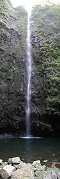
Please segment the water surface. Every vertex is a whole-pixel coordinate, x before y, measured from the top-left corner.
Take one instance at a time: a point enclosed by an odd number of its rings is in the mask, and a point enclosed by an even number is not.
[[[29,139],[15,138],[12,138],[8,139],[0,139],[0,158],[1,158],[6,161],[7,161],[9,157],[15,157],[19,156],[21,159],[22,160],[26,162],[32,162],[34,160],[39,160],[37,159],[44,160],[48,159],[48,160],[53,162],[54,161],[60,161],[60,144],[59,139],[55,138],[53,139],[49,138],[48,140],[48,138],[44,138],[34,139],[35,138]]]

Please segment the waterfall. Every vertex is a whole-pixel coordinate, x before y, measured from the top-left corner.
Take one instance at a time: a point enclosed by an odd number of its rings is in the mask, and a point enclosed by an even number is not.
[[[30,119],[31,115],[30,117],[31,109],[31,73],[32,69],[31,60],[31,49],[30,36],[31,35],[30,28],[30,18],[31,12],[28,12],[28,17],[27,30],[27,92],[26,97],[27,95],[26,100],[26,136],[29,136],[31,133],[30,125],[31,121],[30,122],[31,118]]]

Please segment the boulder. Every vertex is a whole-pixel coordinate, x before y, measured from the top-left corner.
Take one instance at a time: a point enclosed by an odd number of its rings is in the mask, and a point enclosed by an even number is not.
[[[45,171],[43,177],[43,179],[52,179],[52,172],[50,171]]]
[[[58,179],[60,179],[60,172],[58,172],[57,175]]]
[[[20,169],[18,169],[14,172],[13,173],[11,179],[34,179],[34,177],[33,170],[27,166],[28,167],[23,167]]]
[[[14,164],[14,167],[17,169],[19,169],[23,167],[27,166],[27,164],[22,162],[22,161],[18,164]]]
[[[9,158],[8,163],[11,164],[19,164],[21,160],[20,161],[20,157],[16,157],[12,158]]]
[[[7,166],[3,167],[3,171],[6,171],[9,177],[10,175],[11,177],[12,172],[16,170],[14,166],[9,165],[5,165]]]
[[[55,171],[53,169],[52,171],[52,179],[57,179],[57,175]]]
[[[44,163],[47,163],[49,161],[47,160],[43,160]]]
[[[33,161],[33,164],[32,165],[40,164],[41,166],[40,161],[41,160],[36,160],[38,161]]]
[[[38,161],[34,161],[32,165],[33,167],[34,165],[34,171],[38,170],[36,171],[40,170],[38,171],[45,170],[46,166],[44,165],[42,166],[40,162],[40,160],[36,160]]]
[[[0,159],[0,166],[2,163],[2,159]]]
[[[34,173],[34,177],[37,179],[43,179],[43,177],[44,171],[37,171],[35,172]]]
[[[11,176],[7,173],[8,172],[2,169],[0,172],[0,179],[7,179]]]

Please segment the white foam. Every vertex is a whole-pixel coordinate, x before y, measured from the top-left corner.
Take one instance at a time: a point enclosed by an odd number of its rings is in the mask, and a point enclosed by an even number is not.
[[[29,136],[23,136],[18,138],[27,139],[38,139],[43,137],[39,137]]]

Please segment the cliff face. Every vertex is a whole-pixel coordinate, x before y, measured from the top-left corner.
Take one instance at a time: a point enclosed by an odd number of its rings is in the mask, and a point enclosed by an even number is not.
[[[60,135],[60,68],[60,26],[59,28],[60,22],[60,6],[45,5],[44,7],[40,6],[38,6],[34,7],[32,12],[31,19],[31,41],[32,49],[31,47],[32,57],[32,69],[31,90],[32,91],[31,98],[31,133],[36,136],[54,136]],[[9,0],[1,0],[0,5],[0,134],[3,133],[11,133],[9,132],[21,134],[25,133],[25,114],[26,98],[25,100],[26,92],[26,84],[27,80],[26,71],[26,44],[27,22],[27,15],[25,11],[22,7],[19,7],[15,9],[12,6]]]
[[[54,135],[60,135],[60,6],[53,5],[49,4],[51,5],[45,5],[44,7],[40,6],[35,6],[37,7],[33,8],[31,20],[31,35],[32,51],[33,65],[32,84],[32,124],[33,134],[38,133],[38,135],[49,135],[47,136]],[[34,119],[34,115],[35,117],[35,122]]]
[[[24,119],[25,103],[25,77],[24,79],[25,73],[25,60],[26,56],[25,51],[26,35],[27,29],[26,31],[27,23],[27,15],[23,7],[19,7],[15,9],[12,6],[9,0],[1,0],[0,3],[0,133],[9,132],[18,132],[23,133],[24,127],[24,123],[23,123]],[[22,127],[23,124],[23,128]]]

